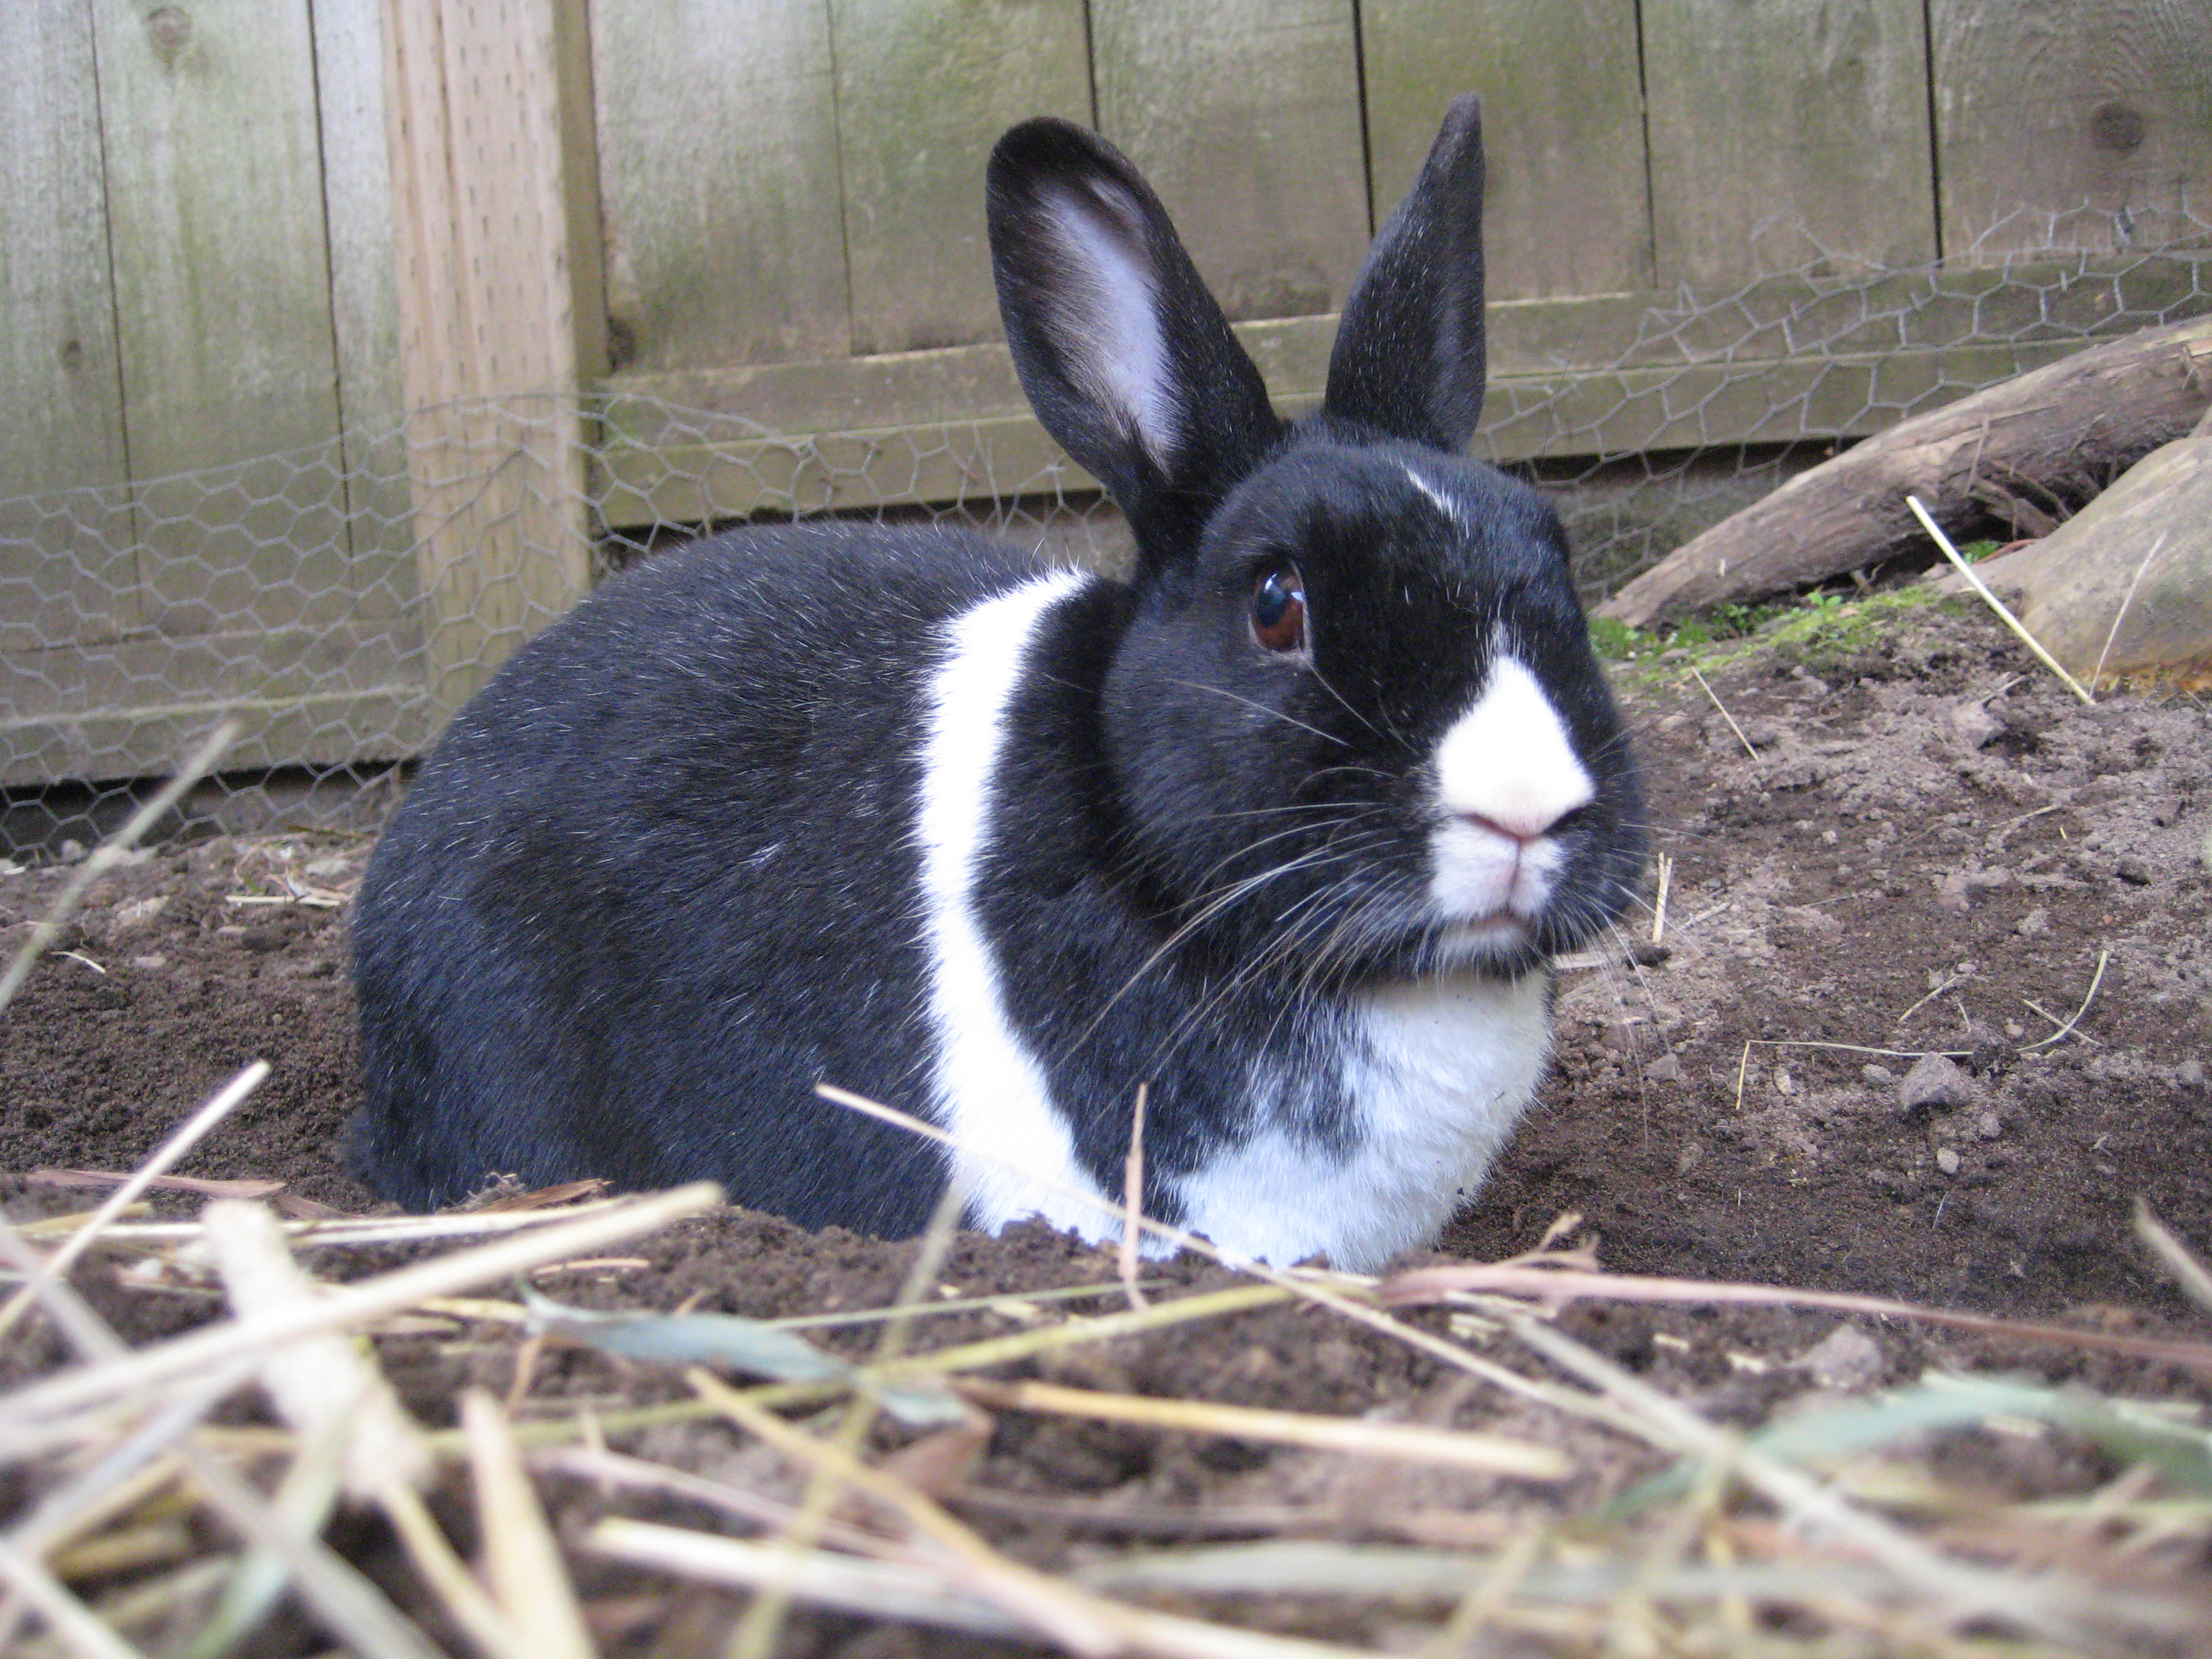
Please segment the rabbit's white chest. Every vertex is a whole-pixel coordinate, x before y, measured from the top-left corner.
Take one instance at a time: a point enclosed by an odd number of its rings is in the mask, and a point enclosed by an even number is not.
[[[1477,1189],[1540,1080],[1550,1036],[1546,977],[1536,972],[1509,983],[1462,977],[1399,987],[1359,998],[1351,1007],[1347,1042],[1336,1081],[1352,1105],[1351,1145],[1303,1130],[1290,1114],[1270,1124],[1267,1081],[1259,1084],[1257,1132],[1181,1184],[1189,1226],[1235,1255],[1286,1264],[1321,1252],[1346,1271],[1372,1271],[1401,1252],[1430,1243],[1458,1206]]]

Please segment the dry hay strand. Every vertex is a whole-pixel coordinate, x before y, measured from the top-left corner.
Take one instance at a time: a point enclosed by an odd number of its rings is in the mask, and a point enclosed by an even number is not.
[[[130,1223],[114,1202],[46,1231],[46,1255],[0,1223],[0,1247],[80,1358],[0,1400],[0,1449],[34,1496],[0,1539],[0,1644],[12,1652],[218,1659],[289,1593],[329,1637],[363,1654],[420,1659],[435,1646],[393,1596],[323,1536],[343,1504],[369,1504],[391,1523],[415,1595],[485,1659],[578,1659],[600,1646],[588,1574],[613,1559],[659,1583],[739,1586],[750,1598],[731,1651],[767,1653],[799,1603],[1090,1654],[1280,1659],[1370,1650],[1291,1629],[1363,1629],[1441,1657],[1504,1639],[1543,1654],[2003,1655],[2185,1653],[2209,1622],[2203,1556],[2212,1534],[2212,1437],[2195,1413],[2007,1379],[1950,1376],[1744,1429],[1720,1425],[1562,1330],[1553,1316],[1574,1300],[1814,1307],[2212,1370],[2212,1345],[2005,1321],[1869,1297],[1605,1273],[1563,1217],[1535,1249],[1500,1262],[1416,1270],[1383,1279],[1230,1263],[1243,1282],[1179,1293],[1168,1279],[1141,1304],[1042,1322],[1040,1304],[1127,1295],[1126,1279],[930,1301],[960,1207],[948,1194],[889,1305],[755,1322],[709,1314],[568,1310],[528,1288],[532,1274],[593,1261],[711,1207],[718,1195],[697,1187],[619,1199],[571,1189],[545,1201],[425,1218],[283,1221],[259,1201],[222,1197],[190,1222]],[[974,1470],[994,1421],[981,1410],[1116,1423],[1131,1431],[1297,1448],[1299,1455],[1516,1482],[1510,1509],[1352,1513],[1291,1504],[1212,1513],[1256,1538],[1164,1550],[1144,1540],[1204,1533],[1208,1519],[977,1487]],[[1392,1422],[1041,1382],[1007,1368],[1297,1304],[1415,1351],[1470,1379],[1438,1422]],[[580,1342],[684,1375],[690,1398],[612,1411],[531,1401],[521,1365],[514,1405],[556,1413],[519,1420],[486,1392],[467,1395],[458,1429],[424,1431],[391,1392],[373,1335],[397,1328],[428,1342]],[[223,1318],[186,1334],[126,1352],[56,1267],[100,1251],[175,1267],[206,1260],[231,1304]],[[1939,1437],[1957,1432],[2076,1437],[2123,1470],[2097,1491],[2008,1502],[1944,1474]],[[646,1426],[711,1418],[757,1443],[799,1478],[796,1498],[609,1446]],[[554,1522],[567,1481],[706,1506],[751,1538],[615,1515],[567,1541]],[[1109,1540],[1056,1572],[1014,1559],[977,1528],[994,1516],[1080,1522]],[[315,1279],[301,1264],[345,1243],[408,1244],[426,1257],[345,1285]],[[480,1550],[471,1567],[422,1497],[439,1480],[472,1492]],[[939,1316],[999,1309],[1026,1328],[978,1340],[928,1345]],[[2194,1296],[2212,1297],[2203,1264],[2147,1214],[2142,1235]],[[854,1362],[811,1346],[803,1330],[875,1326],[871,1353]],[[262,1392],[266,1426],[211,1428],[208,1414],[244,1388]],[[1423,1302],[1480,1310],[1463,1341],[1406,1316]],[[1111,1218],[1212,1256],[1211,1247],[1133,1212],[1134,1168]],[[1455,1425],[1461,1406],[1480,1399],[1516,1432]],[[701,1361],[769,1381],[733,1387]],[[159,1153],[117,1192],[151,1184]],[[194,1544],[203,1518],[231,1545]]]
[[[1917,1469],[1917,1497],[1837,1471],[1835,1456],[1718,1429],[1547,1324],[1528,1301],[1601,1294],[1648,1300],[1654,1285],[1597,1272],[1588,1253],[1547,1243],[1512,1261],[1370,1281],[1290,1275],[928,1352],[908,1352],[951,1223],[941,1219],[884,1321],[875,1355],[842,1378],[740,1389],[694,1370],[695,1407],[757,1437],[810,1475],[808,1498],[796,1504],[611,1450],[580,1449],[531,1457],[495,1402],[472,1395],[462,1431],[419,1437],[428,1454],[475,1470],[486,1577],[471,1574],[418,1501],[389,1510],[422,1585],[483,1654],[509,1659],[592,1651],[591,1627],[534,1480],[581,1477],[706,1502],[766,1534],[753,1541],[617,1516],[601,1522],[579,1547],[676,1581],[745,1586],[757,1609],[798,1601],[982,1635],[1043,1639],[1071,1652],[1276,1659],[1358,1650],[1144,1605],[1162,1594],[1233,1610],[1254,1599],[1431,1613],[1434,1651],[1459,1651],[1494,1632],[1563,1653],[1725,1650],[1753,1639],[1770,1652],[2160,1652],[2179,1642],[2201,1606],[2128,1571],[2129,1559],[2212,1531],[2212,1500],[2142,1466],[2125,1487],[2067,1504],[1992,1505]],[[1016,1563],[887,1462],[867,1462],[865,1434],[878,1391],[1304,1298],[1437,1342],[1387,1312],[1417,1297],[1477,1291],[1521,1343],[1612,1404],[1612,1418],[1687,1468],[1680,1493],[1626,1518],[1563,1512],[1449,1548],[1366,1545],[1319,1539],[1118,1554],[1055,1575]],[[222,1605],[265,1608],[274,1586],[295,1585],[328,1628],[368,1652],[426,1650],[374,1586],[333,1577],[308,1547],[374,1413],[294,1409],[275,1496],[192,1465],[191,1425],[247,1375],[299,1363],[343,1318],[254,1343],[217,1340],[180,1392],[169,1363],[137,1367],[138,1440],[100,1465],[108,1493],[75,1492],[10,1531],[0,1564],[17,1606],[79,1653],[137,1651],[105,1618],[133,1608],[80,1601],[55,1568],[89,1537],[125,1549],[153,1490],[177,1487],[235,1522],[249,1552],[177,1583],[180,1596],[250,1584]],[[1482,1434],[981,1378],[962,1390],[993,1409],[1066,1413],[1436,1467],[1492,1464]],[[540,1262],[574,1255],[576,1225],[635,1224],[641,1202],[540,1215],[532,1232],[470,1243],[407,1269],[441,1283],[478,1275],[484,1253],[532,1244]],[[210,1206],[216,1233],[257,1210],[258,1250],[290,1261],[286,1230],[258,1205]],[[770,1407],[852,1401],[827,1434],[806,1432]],[[1552,1478],[1573,1468],[1565,1452],[1540,1445],[1514,1474]],[[1667,1300],[1731,1301],[1733,1287],[1665,1281]],[[2069,1342],[2100,1334],[1990,1323],[2008,1334]],[[227,1327],[270,1329],[268,1312],[240,1306]],[[345,1350],[373,1374],[374,1352]],[[125,1361],[94,1350],[92,1370]]]

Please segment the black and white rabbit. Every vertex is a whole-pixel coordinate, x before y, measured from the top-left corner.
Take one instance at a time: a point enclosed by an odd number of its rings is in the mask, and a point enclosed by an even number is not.
[[[1042,567],[1019,551],[951,531],[821,524],[721,534],[623,574],[525,648],[455,720],[375,851],[354,921],[367,1101],[352,1133],[354,1168],[410,1206],[457,1200],[498,1170],[538,1183],[596,1175],[633,1188],[714,1177],[738,1202],[888,1236],[919,1229],[948,1178],[942,1149],[816,1097],[824,1079],[923,1115],[1022,1170],[1118,1200],[1138,1085],[1148,1085],[1145,1207],[1241,1256],[1367,1269],[1430,1241],[1485,1176],[1547,1062],[1551,953],[1581,945],[1621,911],[1644,860],[1637,776],[1569,577],[1563,531],[1535,492],[1463,457],[1485,389],[1480,108],[1457,101],[1412,193],[1384,228],[1346,306],[1319,413],[1285,424],[1148,185],[1116,149],[1078,125],[1036,118],[1007,132],[988,164],[990,238],[1005,326],[1024,387],[1042,424],[1126,510],[1139,551],[1132,581]],[[1114,1224],[984,1158],[964,1158],[970,1222],[992,1230],[1031,1212],[1100,1238]]]

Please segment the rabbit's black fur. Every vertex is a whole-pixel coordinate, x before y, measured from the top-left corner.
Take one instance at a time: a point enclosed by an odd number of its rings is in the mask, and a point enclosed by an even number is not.
[[[1127,511],[1139,552],[1133,583],[1045,569],[1018,551],[947,532],[830,525],[731,532],[624,574],[525,648],[456,720],[376,851],[355,920],[368,1098],[352,1140],[355,1166],[386,1194],[417,1208],[458,1200],[498,1170],[538,1182],[599,1175],[631,1187],[713,1176],[739,1202],[888,1235],[919,1228],[947,1178],[944,1152],[815,1097],[829,1081],[937,1121],[964,1139],[972,1218],[994,1226],[1034,1210],[1097,1235],[1112,1224],[992,1161],[1117,1197],[1138,1085],[1147,1085],[1146,1207],[1243,1254],[1367,1267],[1428,1239],[1484,1173],[1545,1063],[1550,953],[1582,943],[1620,911],[1644,856],[1635,774],[1571,588],[1558,520],[1534,491],[1461,457],[1482,396],[1479,123],[1464,99],[1348,302],[1322,413],[1285,426],[1141,178],[1096,136],[1057,120],[1028,122],[1002,140],[989,173],[994,255],[1014,361],[1040,419]],[[1308,630],[1270,647],[1261,589],[1301,589]]]

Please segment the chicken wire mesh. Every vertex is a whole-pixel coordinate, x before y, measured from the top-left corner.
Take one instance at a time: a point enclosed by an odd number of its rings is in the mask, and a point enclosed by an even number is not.
[[[458,696],[596,579],[666,545],[736,521],[819,518],[963,524],[1070,561],[1112,570],[1129,557],[1127,526],[1087,479],[1019,420],[973,420],[876,433],[781,434],[740,414],[694,410],[629,392],[588,395],[580,409],[525,397],[348,430],[330,442],[187,475],[0,500],[0,851],[70,858],[115,828],[224,713],[240,720],[238,742],[179,807],[183,828],[368,830],[381,818],[403,763],[425,748]],[[1800,235],[1765,228],[1760,276],[1724,293],[1594,297],[1561,329],[1555,301],[1493,307],[1491,399],[1474,451],[1547,487],[1566,523],[1584,598],[1607,594],[1684,541],[1857,438],[2083,344],[2212,311],[2212,227],[2191,218],[2175,246],[2131,251],[2127,216],[2075,214],[1993,226],[1990,245],[2053,248],[1907,270],[1853,268]]]

